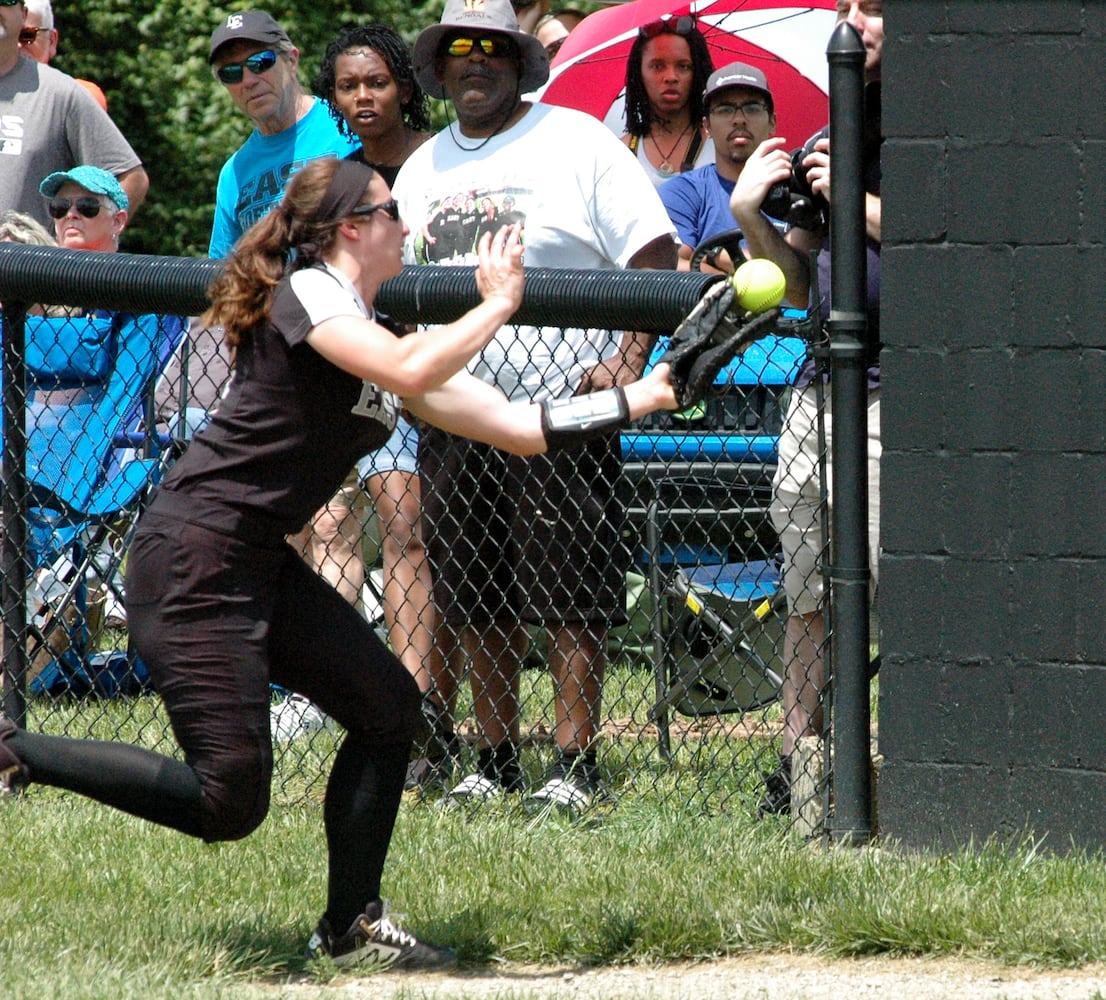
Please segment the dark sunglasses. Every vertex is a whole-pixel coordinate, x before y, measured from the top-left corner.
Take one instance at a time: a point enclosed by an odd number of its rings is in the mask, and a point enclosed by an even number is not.
[[[400,211],[398,203],[393,199],[382,203],[374,204],[360,205],[351,210],[350,215],[357,216],[369,216],[379,210],[384,212],[392,221],[400,221]]]
[[[63,219],[69,212],[71,207],[75,206],[79,214],[86,218],[95,218],[104,207],[98,199],[92,196],[80,196],[74,200],[67,198],[59,198],[51,201],[48,206],[49,213],[55,219]]]
[[[241,62],[225,64],[215,70],[216,77],[224,84],[228,85],[241,83],[244,75],[244,69],[248,68],[255,76],[269,71],[276,63],[279,55],[272,49],[267,49],[253,54]]]
[[[639,37],[650,39],[666,33],[674,34],[687,37],[696,29],[696,17],[688,15],[684,15],[674,19],[670,18],[663,18],[639,27]]]
[[[23,2],[23,0],[0,0],[0,6],[15,6]]]
[[[27,45],[35,43],[38,33],[47,33],[52,29],[43,27],[36,28],[34,27],[25,27],[20,30],[18,37],[18,41],[20,45]],[[8,5],[1,3],[0,5]]]
[[[483,54],[488,57],[510,57],[514,52],[514,44],[509,39],[491,36],[486,36],[475,38],[462,36],[451,39],[445,47],[446,54],[453,57],[464,57],[470,55],[474,48],[478,46]]]

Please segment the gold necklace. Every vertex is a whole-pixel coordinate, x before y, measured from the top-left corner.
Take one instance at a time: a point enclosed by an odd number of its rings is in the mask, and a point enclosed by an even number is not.
[[[662,162],[657,168],[659,173],[667,178],[677,172],[671,163],[670,159],[682,141],[684,136],[689,132],[692,126],[689,123],[679,134],[675,142],[667,154],[664,153],[652,132],[650,132],[648,137],[652,140],[657,152],[662,158]]]

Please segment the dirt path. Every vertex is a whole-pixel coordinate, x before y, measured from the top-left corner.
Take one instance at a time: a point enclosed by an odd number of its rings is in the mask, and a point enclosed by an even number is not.
[[[1106,1000],[1106,966],[1099,965],[1078,970],[1048,970],[1016,969],[970,961],[880,958],[849,961],[822,961],[808,956],[759,955],[691,965],[609,968],[581,972],[560,967],[509,966],[495,971],[415,977],[395,973],[363,978],[341,977],[324,989],[304,984],[287,988],[287,996],[392,1000],[662,1000],[887,1000]]]

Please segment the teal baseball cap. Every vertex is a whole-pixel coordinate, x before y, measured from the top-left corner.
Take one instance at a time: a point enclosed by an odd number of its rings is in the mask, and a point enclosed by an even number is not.
[[[115,176],[108,171],[92,165],[79,165],[67,171],[58,171],[50,174],[40,183],[39,192],[47,198],[53,198],[64,183],[73,182],[93,193],[104,195],[111,199],[119,209],[129,210],[129,199]]]

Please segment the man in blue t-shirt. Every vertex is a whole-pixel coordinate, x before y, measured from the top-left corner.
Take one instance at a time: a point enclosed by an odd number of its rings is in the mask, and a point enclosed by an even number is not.
[[[242,146],[224,163],[218,182],[214,220],[208,254],[212,258],[225,258],[245,231],[279,205],[288,182],[295,173],[312,160],[333,156],[344,158],[361,146],[357,139],[342,135],[326,104],[305,91],[297,75],[299,54],[282,27],[265,11],[253,10],[229,14],[211,36],[209,59],[214,73],[236,105],[257,126]],[[362,499],[353,468],[346,484],[292,541],[301,548],[306,561],[356,606],[360,598],[360,525]],[[274,733],[285,738],[300,727],[321,718],[292,697],[273,708]]]
[[[330,156],[344,157],[360,146],[357,140],[342,135],[325,104],[305,92],[297,76],[299,54],[284,30],[269,14],[257,10],[230,14],[212,34],[209,57],[215,76],[226,88],[235,105],[257,126],[243,145],[224,163],[218,182],[214,222],[208,251],[211,258],[225,258],[243,232],[279,203],[289,178],[309,160]]]
[[[716,70],[708,79],[704,94],[705,121],[715,147],[715,163],[675,176],[660,186],[659,193],[679,238],[679,269],[687,270],[695,247],[705,239],[736,227],[729,200],[738,180],[751,163],[759,166],[758,149],[775,133],[776,119],[772,95],[765,74],[739,61]]]

